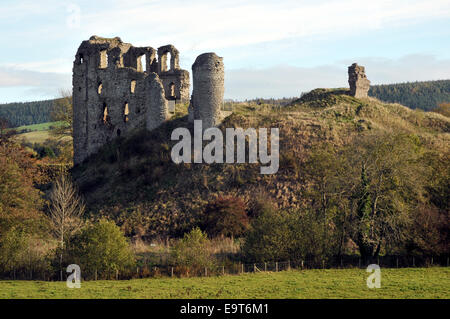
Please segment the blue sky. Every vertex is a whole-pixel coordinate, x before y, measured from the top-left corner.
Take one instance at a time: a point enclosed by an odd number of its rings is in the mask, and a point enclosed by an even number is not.
[[[60,89],[71,87],[71,73],[74,56],[80,43],[93,35],[108,37],[120,36],[124,42],[156,48],[169,43],[175,45],[181,52],[181,67],[190,71],[192,63],[199,54],[213,51],[224,58],[226,77],[225,97],[237,99],[268,97],[299,96],[301,92],[318,87],[347,87],[347,66],[354,62],[366,66],[366,73],[373,84],[423,80],[450,79],[450,1],[446,0],[390,0],[366,1],[362,0],[268,1],[212,1],[208,0],[190,1],[148,1],[138,0],[116,1],[15,1],[1,0],[0,5],[0,33],[2,40],[0,55],[0,103],[8,102],[37,100],[56,97]]]

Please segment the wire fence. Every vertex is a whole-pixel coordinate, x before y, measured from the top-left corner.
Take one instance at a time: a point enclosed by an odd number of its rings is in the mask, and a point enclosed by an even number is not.
[[[85,270],[81,269],[81,275],[84,280],[123,280],[143,278],[176,277],[204,277],[228,275],[238,275],[246,273],[275,272],[292,270],[319,269],[332,269],[365,268],[370,264],[376,264],[383,268],[432,267],[436,266],[445,267],[449,267],[449,256],[400,256],[394,255],[384,256],[363,260],[360,256],[346,255],[342,256],[336,256],[325,259],[314,257],[297,260],[251,263],[245,263],[237,262],[220,265],[197,266],[163,265],[159,265],[145,261],[136,267],[125,270],[114,270],[107,273],[94,270]],[[0,279],[7,280],[29,280],[52,281],[65,280],[69,274],[64,271],[49,269],[42,269],[30,267],[30,268],[11,269],[6,272],[0,272]]]

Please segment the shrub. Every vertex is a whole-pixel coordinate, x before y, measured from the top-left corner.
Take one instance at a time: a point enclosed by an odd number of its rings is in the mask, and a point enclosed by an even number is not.
[[[241,236],[248,227],[248,217],[246,213],[244,202],[239,198],[231,196],[226,196],[224,197],[220,197],[208,204],[205,209],[205,231],[211,236]]]
[[[23,230],[17,229],[13,227],[5,233],[0,237],[0,267],[2,271],[6,272],[20,267],[25,259],[26,254],[25,254],[28,243],[28,237]]]
[[[67,245],[67,252],[68,256],[65,260],[79,265],[81,269],[82,273],[86,273],[93,276],[97,270],[98,276],[102,278],[111,278],[115,276],[116,271],[125,271],[135,265],[135,259],[131,248],[121,229],[112,222],[102,219],[99,222],[86,227],[78,234],[73,237]]]
[[[247,235],[242,249],[245,257],[249,260],[254,262],[288,260],[289,259],[290,247],[292,241],[290,228],[289,225],[289,216],[286,216],[275,210],[267,209],[261,212],[263,213],[254,220]]]
[[[198,228],[196,228],[185,234],[183,238],[178,241],[173,248],[172,253],[173,262],[180,268],[185,268],[188,274],[190,269],[191,272],[200,271],[206,267],[210,267],[214,265],[214,259],[210,252],[210,241],[208,240],[207,235]]]
[[[50,266],[48,242],[40,238],[26,233],[24,230],[17,227],[13,227],[0,236],[0,273],[6,274],[10,277],[19,278],[33,279],[38,278],[42,279],[46,274],[50,272]]]
[[[276,210],[272,207],[266,206],[261,212],[259,216],[253,220],[250,230],[247,234],[242,250],[245,257],[248,261],[257,262],[275,261],[296,260],[314,257],[319,260],[323,258],[327,252],[323,250],[323,227],[320,221],[314,213],[308,211],[303,213],[297,212],[284,213]]]

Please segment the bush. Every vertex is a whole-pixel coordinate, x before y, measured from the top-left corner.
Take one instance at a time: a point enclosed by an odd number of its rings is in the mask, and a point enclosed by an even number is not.
[[[93,224],[85,228],[78,234],[73,237],[67,245],[67,252],[68,256],[64,259],[71,264],[74,263],[80,266],[82,274],[86,273],[92,277],[96,271],[100,278],[113,278],[117,271],[126,271],[135,265],[135,258],[131,248],[121,229],[112,222],[102,219],[97,223]]]
[[[41,239],[26,233],[24,230],[17,227],[12,227],[0,236],[0,273],[10,278],[25,279],[43,279],[46,274],[50,273],[50,263],[48,243]]]
[[[214,259],[210,252],[210,242],[207,237],[208,236],[198,228],[194,228],[191,232],[185,234],[183,238],[176,243],[172,251],[173,262],[180,268],[184,267],[189,275],[189,269],[191,273],[202,271],[206,267],[210,267],[215,264]]]
[[[220,197],[207,205],[205,209],[205,231],[211,236],[232,236],[230,237],[241,236],[248,229],[248,217],[246,213],[244,202],[239,198],[231,196],[226,196],[224,197]]]
[[[247,234],[243,248],[244,255],[249,261],[258,262],[273,261],[288,260],[290,256],[290,247],[292,244],[292,233],[290,230],[289,216],[286,216],[275,210],[265,209],[253,222],[248,233]]]
[[[323,251],[323,227],[320,221],[312,212],[306,212],[302,213],[298,212],[284,213],[276,210],[267,205],[252,223],[250,229],[245,238],[245,242],[242,250],[245,257],[248,261],[257,262],[297,260],[314,257],[320,261],[328,251]]]
[[[28,236],[21,230],[12,227],[10,230],[3,234],[0,238],[0,269],[4,272],[12,271],[15,268],[19,268],[21,267],[26,256],[26,250],[28,243]]]

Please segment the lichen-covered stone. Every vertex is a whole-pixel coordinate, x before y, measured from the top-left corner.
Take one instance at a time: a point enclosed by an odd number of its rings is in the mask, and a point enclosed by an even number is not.
[[[370,88],[370,81],[367,79],[364,66],[360,66],[356,63],[354,63],[348,67],[348,74],[349,78],[348,80],[350,88],[350,95],[359,98],[368,97],[368,92]]]

